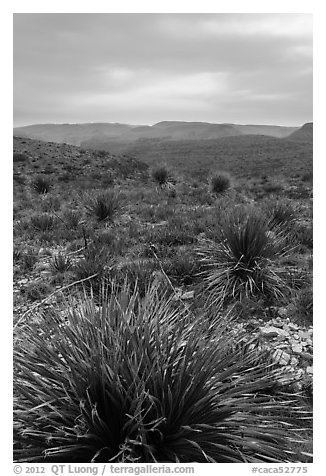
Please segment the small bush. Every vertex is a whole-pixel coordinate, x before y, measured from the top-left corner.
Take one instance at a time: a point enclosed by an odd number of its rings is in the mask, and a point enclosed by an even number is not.
[[[169,172],[167,168],[164,166],[160,166],[153,168],[151,172],[151,175],[154,181],[161,187],[162,187],[168,183],[169,176]]]
[[[122,200],[121,196],[118,192],[113,189],[109,189],[109,190],[95,194],[86,198],[85,203],[86,212],[91,216],[92,216],[99,222],[108,221],[113,222],[116,217],[121,210],[122,206]]]
[[[63,273],[67,271],[71,268],[72,264],[71,259],[63,253],[61,252],[54,256],[50,262],[50,267],[51,269],[55,274],[59,273]]]
[[[305,253],[307,250],[313,250],[313,227],[298,223],[291,228],[290,234],[291,238],[298,246],[298,251]]]
[[[282,184],[275,182],[268,182],[270,183],[265,183],[262,187],[263,192],[266,194],[277,194],[283,191],[283,187]]]
[[[39,281],[38,281],[31,283],[25,288],[23,292],[29,300],[34,301],[39,301],[43,299],[48,295],[51,293],[52,289],[47,283]]]
[[[211,177],[210,181],[210,185],[211,191],[214,195],[218,195],[223,193],[227,191],[231,186],[232,180],[231,182],[231,177],[228,173],[224,172],[217,172]]]
[[[166,273],[175,285],[189,285],[194,283],[198,277],[198,274],[201,268],[196,257],[192,255],[190,250],[182,249],[177,251],[175,255],[168,259],[163,262],[163,268]]]
[[[303,174],[301,178],[302,181],[305,182],[312,182],[313,180],[313,172],[308,172],[304,174]]]
[[[22,162],[26,162],[28,160],[28,156],[26,154],[18,152],[14,152],[13,155],[13,162],[15,163]]]
[[[163,294],[156,285],[148,289],[143,299],[125,286],[119,291],[105,292],[98,304],[83,295],[62,313],[54,311],[35,325],[31,319],[24,325],[24,339],[15,345],[14,358],[14,460],[18,462],[47,463],[156,463],[160,462],[177,463],[277,463],[298,462],[298,456],[293,449],[293,440],[300,444],[305,441],[299,431],[308,426],[310,414],[303,410],[299,395],[287,391],[283,384],[286,376],[280,368],[272,365],[268,351],[262,351],[254,339],[246,343],[241,336],[227,333],[225,320],[216,320],[210,324],[205,315],[194,319],[188,311],[177,307],[174,299]]]
[[[74,176],[67,172],[59,175],[57,181],[67,183],[74,180]]]
[[[302,324],[309,325],[313,325],[313,291],[312,286],[308,286],[301,289],[295,297],[291,304],[289,308],[290,313],[293,319],[294,320]]]
[[[282,199],[273,201],[268,200],[264,205],[263,209],[264,208],[269,219],[269,227],[272,229],[282,227],[289,228],[295,223],[297,218],[297,214],[295,209],[292,204],[289,200]]]
[[[31,251],[24,252],[22,255],[22,259],[21,259],[23,270],[24,271],[31,271],[34,267],[36,263],[38,260],[38,252],[35,250],[29,250]]]
[[[89,278],[91,278],[84,283],[84,286],[92,288],[95,292],[99,292],[101,279],[107,274],[108,268],[113,265],[113,260],[112,251],[108,247],[104,246],[100,248],[95,244],[93,243],[84,250],[84,257],[77,262],[75,264],[72,269],[77,280],[83,280]]]
[[[115,269],[112,275],[113,279],[115,279],[120,286],[123,286],[126,280],[133,288],[136,287],[140,297],[144,297],[146,292],[149,287],[154,275],[157,272],[158,266],[154,259],[136,259],[129,261],[125,262]]]
[[[13,249],[13,263],[18,263],[21,259],[23,255],[23,252],[21,248],[16,246],[14,246]]]
[[[30,222],[33,228],[39,231],[40,231],[44,232],[53,230],[54,224],[55,223],[54,216],[46,213],[42,213],[44,214],[36,215],[32,216]]]
[[[99,283],[105,273],[105,268],[104,264],[98,261],[94,261],[86,258],[82,258],[74,265],[73,270],[74,275],[77,281],[86,280],[83,285],[83,286],[92,288],[96,291],[100,290],[99,289]]]
[[[104,230],[95,237],[93,241],[94,246],[98,248],[103,248],[103,247],[108,249],[112,255],[116,256],[122,254],[125,247],[125,240],[120,237],[112,230]]]
[[[63,220],[66,225],[69,229],[76,230],[82,222],[82,218],[80,213],[76,211],[72,210],[68,210],[64,213],[63,218]]]
[[[51,183],[47,177],[39,176],[32,181],[31,186],[33,190],[39,194],[44,194],[48,193],[51,187]]]

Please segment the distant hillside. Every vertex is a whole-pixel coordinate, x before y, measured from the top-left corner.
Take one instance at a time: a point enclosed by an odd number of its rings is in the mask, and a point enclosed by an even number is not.
[[[112,179],[123,179],[130,178],[138,180],[148,176],[148,165],[132,157],[100,152],[93,150],[83,150],[78,147],[68,144],[61,144],[13,136],[13,147],[14,157],[13,161],[14,175],[14,180],[18,181],[23,177],[29,177],[40,174],[45,174],[53,178],[55,182],[60,182],[61,185],[77,179],[81,182],[85,182],[86,184],[90,181],[93,185],[98,182],[103,184],[107,179],[109,184]]]
[[[98,123],[87,123],[83,124],[40,124],[14,128],[14,135],[20,137],[26,137],[32,139],[41,140],[49,142],[65,143],[73,145],[80,145],[81,142],[91,138],[107,138],[114,139],[131,130],[134,126],[122,124]]]
[[[103,123],[69,124],[43,124],[14,128],[14,135],[22,137],[26,137],[34,139],[76,145],[88,145],[98,148],[107,141],[132,142],[142,139],[189,140],[201,140],[216,139],[224,137],[252,134],[265,135],[277,137],[286,137],[298,128],[292,127],[257,125],[217,124],[199,122],[163,121],[151,126]]]
[[[308,142],[312,143],[313,141],[313,123],[306,123],[299,129],[293,132],[288,138],[288,139],[303,142]]]
[[[238,176],[264,175],[275,175],[285,173],[304,173],[312,169],[312,144],[305,142],[255,135],[243,135],[210,140],[196,140],[188,141],[143,139],[130,144],[113,141],[102,144],[101,148],[114,153],[125,153],[151,165],[163,162],[172,167],[185,173],[204,173],[213,168],[227,170]]]

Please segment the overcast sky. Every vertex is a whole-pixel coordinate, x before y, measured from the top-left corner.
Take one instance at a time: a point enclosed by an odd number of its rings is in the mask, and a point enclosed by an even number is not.
[[[312,120],[312,14],[71,14],[52,14],[14,14],[14,126],[41,123],[116,122],[135,124],[151,124],[164,120],[202,121],[222,123],[299,125]]]

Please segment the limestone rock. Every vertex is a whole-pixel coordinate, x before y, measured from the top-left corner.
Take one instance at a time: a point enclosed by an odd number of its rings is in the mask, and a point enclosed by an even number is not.
[[[296,344],[292,344],[292,350],[294,354],[301,354],[303,350],[302,347],[302,345],[300,344],[294,343]]]
[[[267,327],[261,327],[260,330],[261,334],[266,337],[274,337],[283,336],[284,338],[289,336],[288,332],[282,329],[278,328],[274,326],[269,326]]]

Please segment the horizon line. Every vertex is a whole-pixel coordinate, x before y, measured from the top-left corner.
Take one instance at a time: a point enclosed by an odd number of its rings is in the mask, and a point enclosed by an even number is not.
[[[247,123],[225,122],[219,122],[197,121],[171,120],[163,120],[161,121],[152,123],[152,124],[137,123],[113,122],[100,121],[78,122],[52,122],[36,123],[32,123],[21,125],[13,125],[14,129],[18,128],[35,126],[56,125],[82,125],[99,124],[122,125],[140,127],[152,127],[158,124],[166,122],[177,123],[197,123],[201,124],[224,125],[254,126],[289,127],[289,128],[298,127],[302,127],[304,124],[313,123],[313,120],[304,122],[297,125],[288,125],[265,123]]]

